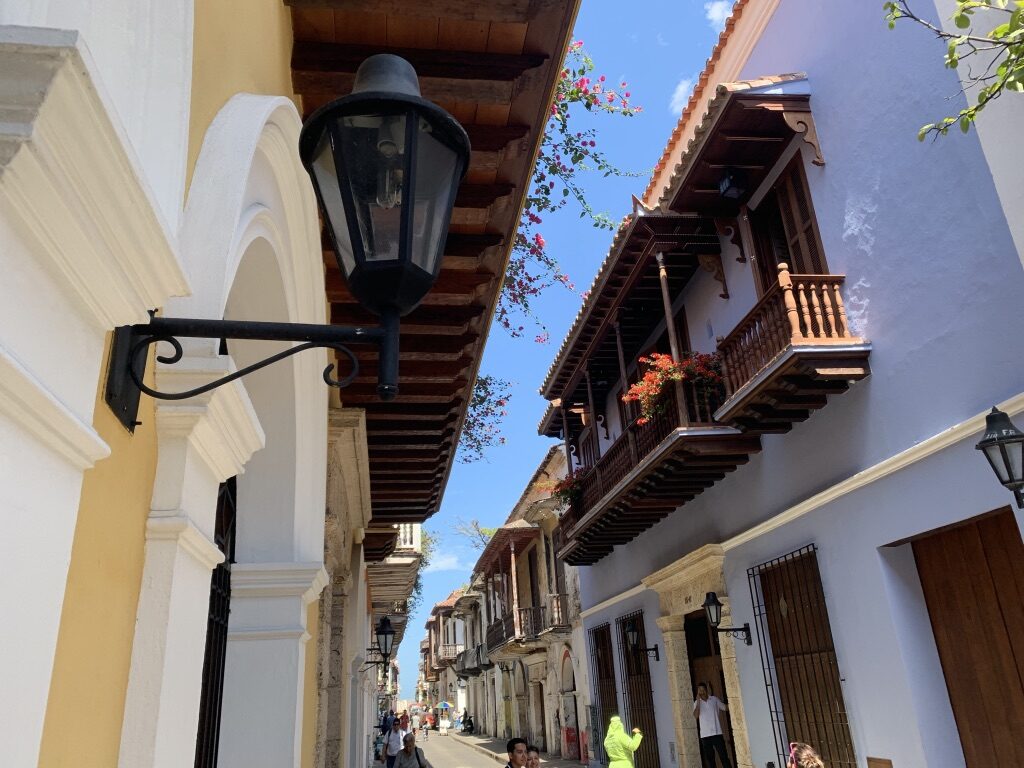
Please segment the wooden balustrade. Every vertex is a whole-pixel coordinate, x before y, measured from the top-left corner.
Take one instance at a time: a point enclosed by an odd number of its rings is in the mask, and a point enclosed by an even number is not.
[[[486,633],[486,645],[488,650],[492,650],[504,644],[508,636],[505,631],[505,623],[502,619],[498,619],[489,626]]]
[[[726,338],[720,342],[718,350],[722,358],[726,397],[732,396],[790,346],[808,345],[846,344],[860,341],[850,335],[841,290],[844,280],[843,275],[811,275],[790,273],[787,264],[779,264],[778,280]]]
[[[677,399],[677,387],[666,386],[656,413],[644,425],[634,420],[604,453],[594,466],[576,473],[580,487],[579,496],[563,511],[560,521],[564,538],[569,539],[568,531],[612,489],[633,471],[635,467],[675,430],[681,427],[706,426],[714,424],[713,414],[725,399],[723,386],[687,381],[681,387],[685,402],[686,423],[681,422]]]
[[[550,594],[548,597],[548,604],[547,627],[567,627],[570,623],[568,613],[568,598],[566,594]]]
[[[519,617],[520,633],[522,637],[529,638],[536,637],[545,627],[543,616],[543,609],[538,605],[519,609]]]

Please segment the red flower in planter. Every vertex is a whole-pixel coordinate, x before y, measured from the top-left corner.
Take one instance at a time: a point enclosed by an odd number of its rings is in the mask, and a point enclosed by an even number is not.
[[[690,353],[677,364],[670,355],[662,353],[653,353],[647,357],[639,357],[638,362],[647,368],[642,377],[628,389],[622,397],[623,402],[638,402],[642,411],[636,422],[641,425],[648,423],[654,416],[661,412],[663,392],[670,382],[692,382],[699,385],[718,386],[722,383],[721,360],[718,354]]]

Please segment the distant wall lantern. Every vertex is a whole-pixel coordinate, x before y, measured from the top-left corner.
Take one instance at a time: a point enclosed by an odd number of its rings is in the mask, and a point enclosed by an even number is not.
[[[415,70],[407,61],[394,55],[384,54],[368,57],[358,68],[352,93],[318,109],[303,126],[299,142],[299,155],[311,178],[341,270],[356,301],[380,318],[380,325],[363,327],[153,317],[149,323],[116,329],[112,348],[106,400],[128,430],[135,429],[140,392],[159,399],[179,400],[199,395],[308,348],[331,348],[345,356],[353,368],[344,379],[332,376],[333,365],[324,370],[325,383],[339,388],[350,384],[358,374],[358,360],[345,343],[373,343],[379,347],[378,394],[383,401],[393,399],[398,393],[399,319],[419,305],[437,279],[457,189],[469,165],[470,145],[466,132],[450,114],[421,97]],[[151,344],[167,341],[175,352],[157,359],[166,364],[177,363],[184,354],[177,337],[274,340],[304,342],[204,386],[184,392],[162,393],[142,383],[147,352]]]
[[[726,634],[737,639],[743,639],[746,645],[752,645],[752,640],[749,622],[741,627],[720,627],[723,606],[715,592],[708,592],[703,604],[708,622],[716,632]]]
[[[746,190],[747,186],[746,174],[741,170],[734,168],[727,168],[724,172],[719,182],[719,193],[724,198],[732,200],[736,200],[740,198]]]
[[[986,430],[976,448],[982,451],[1002,485],[1013,493],[1018,507],[1024,510],[1024,434],[1012,423],[1007,414],[994,407],[986,418]]]
[[[657,643],[652,648],[644,648],[640,647],[639,636],[639,628],[636,619],[630,619],[625,625],[624,629],[628,646],[631,652],[635,655],[645,653],[649,658],[652,654],[656,661],[660,661],[659,647]]]

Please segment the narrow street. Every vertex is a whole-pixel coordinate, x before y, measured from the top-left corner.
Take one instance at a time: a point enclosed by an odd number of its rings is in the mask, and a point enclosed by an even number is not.
[[[426,743],[417,735],[417,746],[422,748],[426,757],[434,768],[483,768],[491,766],[499,766],[505,764],[504,745],[503,741],[485,737],[457,735],[453,732],[445,736],[434,730]],[[576,762],[547,759],[547,755],[542,755],[541,762],[542,768],[577,768],[580,764]],[[493,756],[489,757],[485,752],[490,752]]]

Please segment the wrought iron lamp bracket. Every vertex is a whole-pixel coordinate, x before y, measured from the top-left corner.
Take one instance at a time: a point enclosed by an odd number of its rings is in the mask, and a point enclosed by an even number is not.
[[[131,433],[136,425],[140,396],[144,393],[156,399],[181,400],[201,395],[296,354],[314,348],[333,349],[348,360],[352,369],[343,377],[335,376],[333,363],[323,370],[323,380],[331,387],[342,388],[352,384],[359,372],[358,358],[346,344],[369,343],[379,346],[378,394],[386,401],[397,395],[398,343],[398,314],[382,317],[380,326],[341,326],[291,323],[152,317],[149,323],[115,328],[110,354],[105,400],[121,422]],[[149,347],[160,342],[168,343],[174,351],[169,355],[156,355],[160,363],[171,365],[183,360],[183,348],[179,338],[241,339],[298,342],[297,345],[196,388],[177,392],[162,392],[147,385],[143,380]]]
[[[714,628],[716,632],[725,634],[736,639],[742,639],[746,645],[752,646],[752,637],[749,623],[745,623],[742,627],[718,627]]]
[[[648,658],[654,657],[655,661],[660,661],[659,647],[656,643],[653,647],[647,648],[636,648],[634,652],[638,654],[642,653],[646,654]]]

